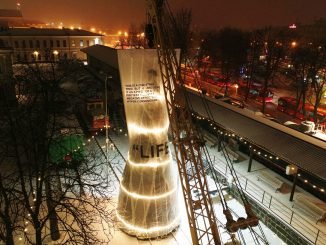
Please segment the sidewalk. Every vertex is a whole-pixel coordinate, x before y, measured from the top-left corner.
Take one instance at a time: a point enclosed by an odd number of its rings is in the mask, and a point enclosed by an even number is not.
[[[242,155],[246,157],[246,159],[237,163],[232,163],[242,186],[249,195],[254,198],[257,202],[262,204],[265,208],[273,213],[297,231],[304,235],[309,240],[314,244],[326,244],[326,224],[319,222],[316,225],[316,219],[313,218],[308,214],[300,209],[293,207],[294,202],[289,201],[292,184],[291,182],[274,172],[255,160],[252,161],[252,165],[251,172],[248,172],[249,157],[242,153]],[[223,152],[218,152],[216,147],[212,148],[207,147],[214,164],[215,169],[227,178],[229,175],[229,171],[226,166],[226,161],[222,153]],[[262,181],[258,180],[259,176],[263,175],[264,172],[270,175],[285,183],[286,187],[285,191],[280,192],[276,192],[274,188]],[[297,194],[303,194],[309,197],[316,198],[301,188],[297,186],[294,196],[294,200]]]

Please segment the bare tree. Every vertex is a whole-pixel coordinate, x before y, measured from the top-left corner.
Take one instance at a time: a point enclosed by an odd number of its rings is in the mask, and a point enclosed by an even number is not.
[[[320,106],[322,97],[326,90],[326,72],[325,68],[326,62],[326,48],[320,45],[314,49],[313,54],[314,52],[313,58],[314,56],[313,62],[310,66],[308,80],[309,78],[311,82],[311,87],[313,91],[313,98],[311,98],[311,101],[314,107],[313,117],[315,124],[317,124],[319,120],[318,109]],[[326,118],[322,118],[323,120]]]
[[[78,72],[79,64],[75,62],[68,62],[64,64],[51,63],[44,65],[35,64],[19,69],[17,79],[15,83],[18,92],[16,102],[10,101],[6,89],[1,88],[1,118],[2,126],[1,130],[0,159],[1,168],[0,179],[0,240],[6,241],[7,244],[14,244],[14,236],[28,244],[42,244],[49,240],[58,240],[62,244],[96,244],[107,243],[110,238],[110,229],[113,224],[111,192],[114,185],[108,179],[105,162],[97,146],[88,145],[81,140],[76,143],[67,144],[62,139],[80,130],[71,103],[73,95],[62,88],[73,72]],[[62,160],[58,161],[53,155],[54,145],[62,147]],[[75,157],[65,162],[64,155],[75,155],[80,157]],[[60,101],[68,102],[63,107],[64,111],[59,107]],[[103,237],[99,236],[99,232],[104,233]]]
[[[304,46],[306,47],[299,47],[294,50],[291,56],[291,58],[294,70],[294,78],[297,86],[296,93],[297,102],[296,111],[297,112],[298,109],[300,104],[305,105],[306,101],[308,86],[308,76],[310,68],[314,58],[314,56],[310,47],[308,46]],[[303,115],[306,115],[305,106],[302,106]],[[294,116],[296,116],[295,112]]]
[[[231,79],[239,80],[240,72],[240,68],[243,67],[247,60],[247,53],[249,42],[246,33],[238,29],[232,28],[224,28],[219,31],[217,40],[218,52],[218,59],[221,65],[221,71],[223,75],[225,83],[225,96],[228,93],[227,89]]]
[[[281,61],[284,57],[285,53],[284,40],[284,33],[276,29],[267,28],[260,30],[260,37],[261,39],[257,42],[260,42],[262,48],[261,53],[264,58],[259,64],[257,69],[254,70],[255,73],[259,71],[263,81],[263,85],[261,93],[263,98],[262,101],[262,112],[265,112],[266,103],[265,99],[271,82],[275,75],[278,71]]]
[[[250,40],[249,44],[247,62],[247,77],[246,82],[245,101],[249,100],[248,99],[250,90],[253,82],[254,74],[256,73],[256,69],[258,69],[259,61],[259,57],[261,53],[262,48],[264,44],[262,41],[263,40],[262,36],[263,34],[261,30],[256,30],[252,32],[251,31],[249,40]]]
[[[192,13],[190,9],[179,9],[175,14],[171,14],[171,26],[172,30],[170,31],[174,34],[172,36],[173,40],[173,44],[175,48],[180,48],[181,50],[180,58],[181,62],[186,63],[190,55],[190,48],[192,36],[193,34],[191,29],[192,17]]]
[[[210,65],[216,67],[218,63],[218,47],[217,43],[218,37],[218,32],[216,31],[209,31],[202,34],[203,38],[201,39],[201,43],[198,56],[198,68],[203,71],[204,76],[207,69],[208,70]]]
[[[325,21],[319,20],[313,24],[304,28],[303,32],[299,33],[301,34],[298,38],[298,44],[291,48],[292,52],[291,59],[294,69],[295,75],[293,78],[297,86],[297,110],[301,109],[305,119],[310,119],[312,118],[317,125],[319,118],[318,109],[321,105],[320,103],[324,92],[325,94],[325,69],[326,61],[325,38],[326,28]],[[313,113],[309,115],[306,107],[307,103],[313,106]]]

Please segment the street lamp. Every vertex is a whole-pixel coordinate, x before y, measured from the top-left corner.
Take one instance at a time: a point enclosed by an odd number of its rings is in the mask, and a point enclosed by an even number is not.
[[[59,53],[57,50],[55,50],[53,51],[54,61],[56,61]]]
[[[107,90],[108,86],[107,85],[108,79],[112,79],[112,75],[106,75],[105,80],[105,123],[106,137],[106,141],[105,139],[106,145],[106,159],[108,159],[109,140],[108,133],[109,124],[108,115],[108,95]]]
[[[234,86],[236,90],[236,94],[237,96],[237,91],[239,87],[238,83],[237,85],[236,83]]]
[[[34,51],[33,54],[36,62],[38,59],[39,52],[38,51]]]

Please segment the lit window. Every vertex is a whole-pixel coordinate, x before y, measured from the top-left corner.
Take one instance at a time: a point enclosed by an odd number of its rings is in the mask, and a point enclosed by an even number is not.
[[[84,45],[84,41],[82,40],[80,40],[80,47],[83,47]]]

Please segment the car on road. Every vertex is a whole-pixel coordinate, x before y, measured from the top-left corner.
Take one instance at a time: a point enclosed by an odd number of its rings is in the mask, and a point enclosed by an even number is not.
[[[251,99],[253,99],[259,102],[263,102],[264,98],[265,100],[265,102],[271,102],[273,101],[274,93],[270,90],[268,89],[265,94],[265,97],[262,90],[257,88],[251,88],[249,91],[248,97]],[[244,96],[246,93],[246,88],[244,87],[240,87],[238,91],[239,93],[240,94]]]

